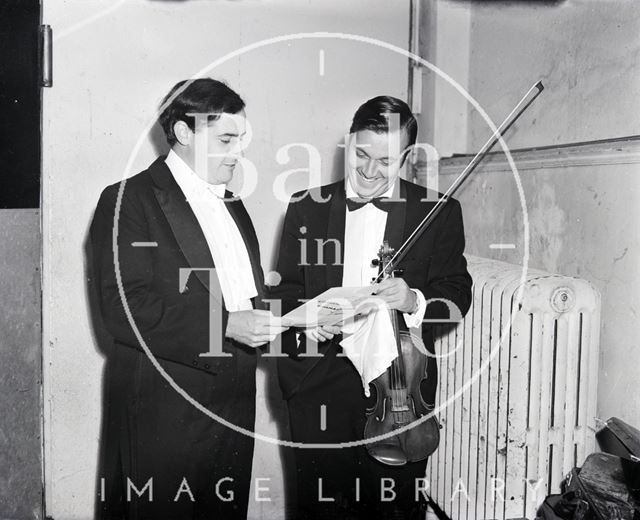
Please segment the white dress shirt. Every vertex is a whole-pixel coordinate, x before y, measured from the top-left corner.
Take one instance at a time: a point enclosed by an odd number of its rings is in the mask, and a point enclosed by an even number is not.
[[[211,185],[199,177],[174,151],[170,151],[165,161],[192,210],[203,232],[214,262],[226,309],[230,312],[253,309],[251,298],[258,296],[250,260],[244,241],[233,218],[230,214],[223,200],[225,192],[225,185]]]
[[[346,208],[343,276],[342,283],[343,287],[369,285],[378,274],[378,268],[371,265],[372,260],[377,257],[379,249],[383,242],[388,213],[379,209],[372,204],[367,204],[356,210],[350,211]],[[419,289],[412,289],[417,296],[418,306],[417,310],[411,314],[403,313],[407,327],[419,327],[423,320],[426,309],[426,299]],[[347,198],[359,198],[347,180],[345,184]],[[382,197],[392,197],[395,185],[392,185]]]

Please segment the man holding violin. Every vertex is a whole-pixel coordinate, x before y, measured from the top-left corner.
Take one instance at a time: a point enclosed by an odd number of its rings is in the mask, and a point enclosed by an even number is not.
[[[379,272],[371,263],[385,239],[396,250],[418,226],[438,199],[439,195],[398,177],[417,136],[417,122],[406,103],[393,97],[379,96],[364,103],[355,113],[345,148],[345,180],[294,194],[287,210],[280,247],[277,271],[282,277],[280,284],[272,289],[272,298],[281,298],[284,314],[331,287],[369,285]],[[338,327],[322,327],[300,334],[291,331],[283,336],[283,349],[287,356],[279,359],[278,367],[280,384],[288,406],[292,440],[303,444],[331,444],[330,448],[295,448],[298,518],[420,518],[421,506],[416,488],[425,475],[426,459],[397,466],[383,464],[369,455],[364,444],[344,447],[338,445],[363,440],[367,411],[374,403],[364,395],[360,376],[340,347],[342,336]],[[462,316],[469,309],[472,283],[463,254],[465,244],[461,208],[457,201],[451,198],[398,265],[402,277],[390,277],[372,285],[372,292],[398,313],[401,327],[421,327],[426,350],[433,353],[432,322],[449,318],[454,305]],[[433,408],[437,383],[437,368],[434,356],[427,356],[424,382],[420,386],[420,391],[429,408]]]

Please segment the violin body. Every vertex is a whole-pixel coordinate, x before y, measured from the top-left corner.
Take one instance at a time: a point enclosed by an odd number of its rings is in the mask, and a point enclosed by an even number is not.
[[[366,445],[370,455],[378,461],[388,465],[403,465],[407,463],[423,460],[433,453],[439,444],[440,428],[437,420],[425,401],[421,391],[421,383],[427,379],[427,352],[421,339],[406,331],[399,331],[397,335],[403,359],[396,359],[388,370],[370,384],[374,388],[375,404],[367,410],[367,417],[364,434],[367,439],[391,433],[407,425],[412,425],[406,431]]]

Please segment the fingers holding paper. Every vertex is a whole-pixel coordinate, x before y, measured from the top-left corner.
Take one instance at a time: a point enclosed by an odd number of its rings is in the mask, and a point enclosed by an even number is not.
[[[226,332],[226,336],[237,341],[253,348],[259,347],[275,339],[277,335],[287,330],[289,328],[283,325],[281,319],[274,316],[270,311],[262,310],[248,310],[246,311],[230,312],[227,324]]]
[[[309,329],[305,330],[305,333],[308,337],[317,342],[322,342],[330,340],[336,335],[340,333],[340,326],[324,325],[318,327],[314,329]]]

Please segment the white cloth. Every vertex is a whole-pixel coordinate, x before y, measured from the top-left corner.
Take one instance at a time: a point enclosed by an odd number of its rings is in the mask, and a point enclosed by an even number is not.
[[[390,316],[386,308],[382,308],[369,314],[344,324],[342,328],[343,339],[340,343],[347,358],[351,361],[361,377],[364,392],[366,397],[370,397],[369,383],[384,373],[398,355],[393,328]]]
[[[365,394],[369,397],[369,383],[382,374],[397,356],[397,349],[390,317],[386,310],[381,309],[344,326],[342,330],[343,339],[340,343],[347,357],[354,365],[361,377]],[[387,219],[387,213],[377,208],[372,204],[367,204],[353,212],[346,209],[343,275],[342,283],[344,287],[369,285],[378,274],[378,268],[371,265],[371,261],[377,257],[378,251],[383,242]],[[420,327],[426,310],[426,299],[420,290],[412,289],[417,296],[418,308],[414,313],[403,313],[407,327]],[[346,181],[346,197],[351,198],[358,196]],[[391,197],[395,186],[391,186],[382,197]]]
[[[201,179],[172,149],[165,161],[196,217],[204,235],[215,265],[215,272],[218,277],[226,309],[230,312],[253,309],[251,298],[258,296],[250,260],[244,241],[233,218],[230,214],[223,200],[225,192],[225,185],[212,185]]]

